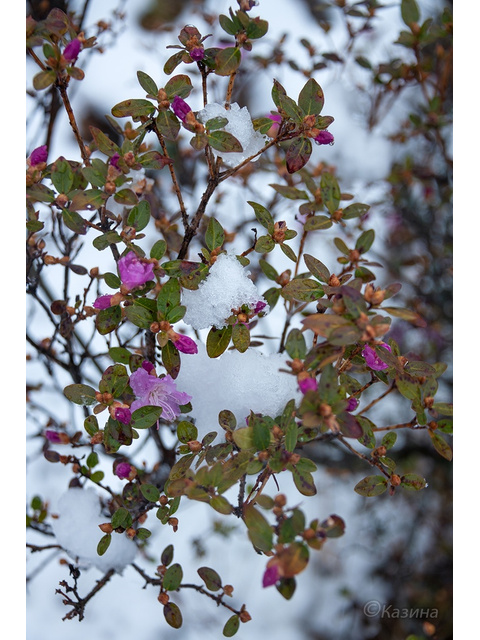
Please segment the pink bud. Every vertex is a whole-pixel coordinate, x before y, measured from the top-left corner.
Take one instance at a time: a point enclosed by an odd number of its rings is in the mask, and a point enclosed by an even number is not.
[[[43,145],[33,150],[29,158],[30,166],[35,166],[42,163],[46,162],[48,155],[47,146]]]
[[[74,62],[77,58],[81,49],[81,43],[79,39],[75,38],[67,44],[64,50],[63,55],[67,62]]]

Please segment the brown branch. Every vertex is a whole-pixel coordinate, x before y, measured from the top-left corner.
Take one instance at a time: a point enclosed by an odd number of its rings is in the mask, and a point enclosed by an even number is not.
[[[64,106],[66,110],[69,122],[72,129],[81,153],[85,166],[90,166],[89,158],[75,118],[71,104],[68,96],[66,79],[62,78],[57,78],[57,84]]]

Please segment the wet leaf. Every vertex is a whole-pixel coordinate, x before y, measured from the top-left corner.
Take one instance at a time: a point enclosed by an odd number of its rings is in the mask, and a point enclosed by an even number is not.
[[[322,89],[318,82],[312,78],[309,78],[300,92],[298,99],[298,103],[306,115],[316,115],[321,113],[324,105],[324,94]]]
[[[292,174],[300,170],[308,161],[312,152],[312,144],[310,139],[301,137],[293,140],[286,152],[286,161],[287,171]]]
[[[64,388],[64,394],[68,399],[76,404],[80,405],[89,406],[97,403],[95,395],[97,391],[88,385],[80,384],[72,384]]]
[[[264,552],[269,552],[273,545],[273,534],[271,526],[265,518],[252,504],[248,504],[244,510],[244,520],[248,530],[249,539],[256,548]]]
[[[174,602],[169,602],[164,606],[163,611],[166,622],[172,627],[176,629],[182,628],[183,620],[182,615],[180,609]]]
[[[379,495],[385,492],[387,488],[387,481],[385,477],[378,475],[374,475],[372,476],[368,476],[359,481],[354,488],[355,492],[365,497],[371,497]]]

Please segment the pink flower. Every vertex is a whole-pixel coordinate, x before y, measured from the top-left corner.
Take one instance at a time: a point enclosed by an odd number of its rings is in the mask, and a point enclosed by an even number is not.
[[[99,297],[95,300],[95,301],[92,306],[97,309],[103,310],[109,308],[111,305],[111,300],[113,296],[111,295],[104,295]]]
[[[47,145],[43,145],[33,150],[29,158],[29,162],[30,166],[36,166],[47,161],[48,154]]]
[[[121,479],[125,479],[129,477],[131,470],[132,469],[130,464],[125,462],[121,462],[116,466],[115,471],[115,475]]]
[[[125,407],[117,407],[115,410],[114,415],[116,420],[126,425],[130,423],[131,419],[131,410]]]
[[[389,365],[384,362],[376,353],[373,348],[366,344],[362,351],[362,355],[365,359],[367,366],[374,370],[382,370],[387,369]],[[381,347],[382,346],[389,351],[392,351],[389,345],[385,343],[381,343]]]
[[[44,435],[50,442],[55,443],[61,443],[61,441],[60,434],[55,431],[50,430],[46,430]]]
[[[258,301],[255,306],[254,311],[255,314],[257,314],[261,312],[267,305],[266,303],[262,301]]]
[[[205,52],[203,47],[193,47],[189,52],[191,59],[195,61],[199,61],[203,60],[205,56]]]
[[[350,397],[347,402],[347,406],[345,410],[348,412],[352,412],[353,411],[357,408],[359,403],[358,399],[354,397]]]
[[[315,378],[308,377],[300,380],[298,380],[298,384],[300,391],[304,394],[311,390],[313,390],[313,391],[317,390],[317,382]]]
[[[175,96],[171,104],[171,107],[175,115],[183,122],[185,122],[187,114],[191,111],[191,107],[181,98],[179,96]]]
[[[315,142],[320,145],[331,144],[334,142],[334,136],[329,132],[325,130],[323,130],[314,138]]]
[[[272,125],[269,130],[268,129],[267,135],[273,138],[277,136],[282,118],[279,114],[270,113],[267,117],[272,121]]]
[[[266,568],[263,577],[262,583],[264,588],[276,584],[279,578],[279,570],[277,565],[273,565]]]
[[[198,349],[197,345],[194,340],[187,336],[179,334],[175,334],[175,336],[171,339],[178,351],[187,354],[194,354],[198,353]]]
[[[181,392],[176,389],[175,381],[169,375],[159,378],[149,373],[143,367],[137,369],[130,377],[130,385],[136,396],[136,400],[132,403],[131,408],[132,412],[141,407],[146,406],[158,406],[162,407],[162,418],[168,421],[172,421],[181,413],[180,406],[188,404],[192,398],[187,393]]]
[[[130,289],[133,289],[144,284],[148,281],[154,279],[153,268],[152,263],[141,261],[133,251],[130,251],[118,261],[118,267],[122,283]]]
[[[118,161],[120,158],[120,156],[118,152],[117,152],[113,154],[109,161],[109,164],[113,166],[117,169],[119,169],[118,162]]]
[[[63,55],[67,62],[74,62],[77,58],[81,49],[81,43],[79,39],[75,38],[67,44],[64,50]]]

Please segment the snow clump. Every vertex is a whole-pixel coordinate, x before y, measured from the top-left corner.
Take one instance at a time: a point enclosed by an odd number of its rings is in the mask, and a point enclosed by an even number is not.
[[[227,351],[218,358],[209,358],[204,345],[199,345],[199,351],[195,358],[182,358],[182,365],[177,380],[180,389],[192,396],[192,410],[189,414],[194,420],[201,440],[208,432],[215,431],[222,432],[218,419],[219,412],[228,408],[237,418],[237,427],[244,427],[251,411],[272,417],[281,414],[288,401],[293,398],[297,403],[301,397],[297,384],[296,376],[289,374],[285,356],[281,354],[265,355],[255,348],[249,348],[243,353],[233,350]]]
[[[200,284],[198,290],[184,290],[182,294],[182,303],[187,309],[183,321],[197,330],[203,329],[213,326],[219,329],[227,326],[227,320],[232,314],[232,309],[238,309],[243,305],[248,305],[253,311],[259,301],[265,303],[252,280],[248,277],[250,273],[243,267],[234,254],[220,254],[210,269],[208,276]],[[268,312],[268,305],[262,311]]]
[[[236,103],[231,103],[229,110],[217,103],[210,103],[205,106],[205,108],[197,113],[197,119],[203,124],[212,119],[220,117],[225,118],[229,121],[222,129],[231,134],[239,141],[243,148],[243,152],[221,152],[212,148],[213,155],[222,157],[224,163],[230,167],[234,167],[253,155],[259,152],[265,145],[267,138],[254,129],[247,107],[241,107]],[[251,160],[255,161],[258,157]]]
[[[97,553],[97,546],[104,533],[99,529],[99,525],[109,521],[108,517],[102,516],[99,498],[95,490],[72,487],[59,498],[56,512],[59,517],[52,520],[52,527],[58,543],[73,559],[87,566],[93,565],[102,572],[106,572],[112,569],[120,573],[125,567],[133,562],[137,552],[137,548],[134,542],[124,534],[112,533],[111,543],[105,553],[101,557]]]

